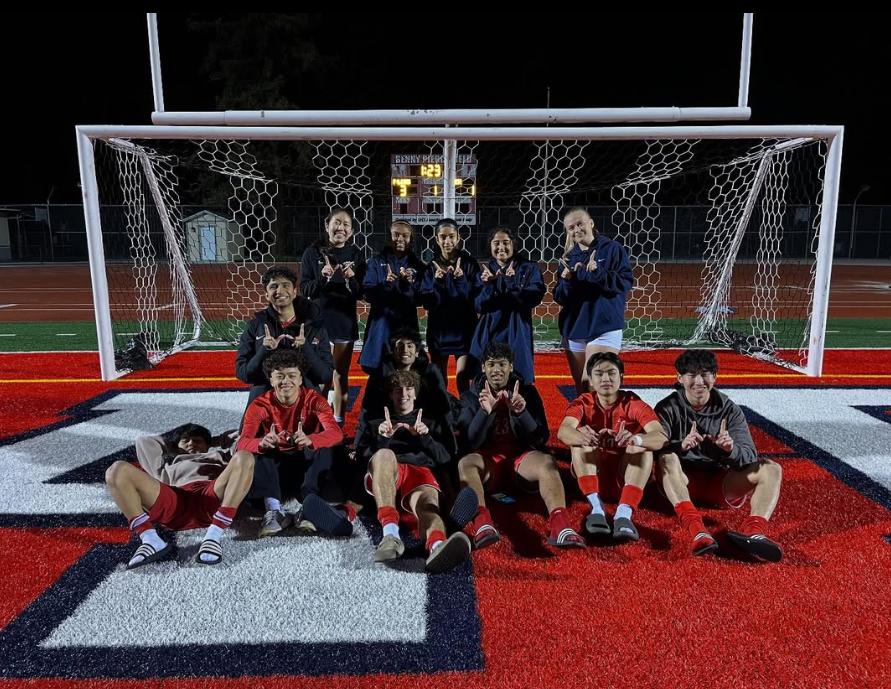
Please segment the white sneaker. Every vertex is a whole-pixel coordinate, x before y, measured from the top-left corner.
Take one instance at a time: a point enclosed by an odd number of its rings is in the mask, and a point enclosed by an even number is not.
[[[293,520],[292,515],[275,510],[269,510],[264,516],[262,525],[259,532],[259,537],[264,537],[278,535],[282,533],[286,528],[292,524]]]

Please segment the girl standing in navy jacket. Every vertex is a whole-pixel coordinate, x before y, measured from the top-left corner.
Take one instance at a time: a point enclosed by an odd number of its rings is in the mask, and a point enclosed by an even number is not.
[[[564,212],[563,221],[566,232],[566,249],[553,298],[562,308],[558,321],[563,344],[578,394],[587,393],[587,379],[585,375],[585,364],[592,354],[607,351],[617,353],[621,350],[626,303],[634,282],[634,276],[628,256],[622,245],[599,234],[592,219],[585,208],[573,207]]]
[[[396,221],[389,227],[389,243],[375,256],[369,260],[363,285],[366,300],[371,306],[359,363],[365,371],[371,373],[380,366],[383,351],[395,330],[420,339],[417,310],[420,299],[420,284],[425,265],[412,251],[413,229],[407,221]]]
[[[534,382],[532,312],[541,302],[546,290],[539,266],[515,251],[517,240],[510,229],[497,227],[488,235],[492,259],[481,267],[477,280],[476,310],[481,316],[472,341],[471,354],[478,364],[487,344],[491,342],[507,342],[514,350],[514,369],[526,383]]]
[[[428,313],[427,328],[427,345],[432,361],[440,370],[446,382],[449,357],[454,356],[456,360],[456,381],[459,394],[470,388],[471,377],[468,362],[471,343],[477,324],[477,316],[475,308],[476,282],[479,266],[470,253],[458,246],[461,240],[456,220],[445,218],[438,222],[435,228],[435,238],[441,253],[436,259],[427,265],[421,287],[422,303]]]
[[[329,393],[329,402],[333,408],[335,420],[342,425],[348,401],[349,381],[349,371],[355,342],[358,338],[357,302],[361,295],[366,266],[364,254],[352,241],[355,224],[353,216],[348,210],[334,207],[325,220],[326,236],[308,247],[302,256],[300,289],[302,294],[318,305],[331,342],[334,363],[333,390],[333,401]]]

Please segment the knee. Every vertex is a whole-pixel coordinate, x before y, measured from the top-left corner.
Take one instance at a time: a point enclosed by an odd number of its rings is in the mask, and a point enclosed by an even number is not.
[[[390,474],[395,474],[397,465],[397,459],[395,454],[392,450],[386,449],[380,449],[371,457],[371,474],[378,474],[385,473]]]
[[[459,477],[463,479],[472,474],[481,470],[483,466],[483,461],[481,456],[477,454],[471,454],[461,458],[458,464],[458,469]]]
[[[760,480],[767,481],[773,483],[780,483],[782,480],[782,469],[781,465],[771,460],[761,460],[759,463],[758,476]]]
[[[105,481],[107,485],[119,485],[128,471],[133,468],[132,465],[127,462],[122,460],[117,460],[105,471]]]
[[[598,451],[590,448],[576,447],[571,447],[571,460],[573,464],[578,466],[589,465],[596,469],[597,463],[599,456]]]
[[[652,452],[649,451],[632,455],[626,455],[629,459],[629,461],[641,468],[648,471],[652,469],[654,458]]]
[[[527,459],[533,460],[538,467],[540,477],[541,476],[559,476],[559,471],[555,459],[549,454],[536,452],[530,455]]]
[[[666,453],[661,456],[659,460],[659,473],[663,478],[667,477],[672,478],[679,478],[682,473],[680,460],[677,454],[673,453]]]
[[[426,487],[419,489],[419,496],[416,505],[416,510],[421,511],[437,511],[439,506],[438,498],[439,496],[438,491],[429,487]]]
[[[234,469],[245,473],[253,473],[255,464],[255,458],[253,453],[243,450],[237,452],[232,458],[230,462]]]

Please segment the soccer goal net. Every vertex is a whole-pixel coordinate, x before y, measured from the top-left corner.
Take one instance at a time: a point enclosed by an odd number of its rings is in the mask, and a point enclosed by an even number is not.
[[[537,350],[559,349],[558,306],[551,297],[567,242],[560,211],[573,205],[586,207],[599,232],[624,244],[634,268],[635,282],[627,304],[624,349],[719,345],[803,371],[819,371],[826,312],[825,286],[818,277],[818,252],[834,226],[834,200],[825,196],[829,136],[741,134],[742,126],[723,136],[720,127],[709,127],[706,135],[669,136],[640,127],[626,137],[604,139],[595,127],[588,137],[557,138],[553,129],[540,139],[385,139],[379,132],[367,138],[273,139],[188,137],[187,128],[175,138],[91,135],[95,217],[89,217],[93,281],[107,284],[107,298],[97,297],[97,321],[108,325],[100,350],[105,378],[152,364],[185,347],[235,345],[247,319],[266,305],[259,278],[272,265],[286,265],[298,272],[303,250],[324,235],[324,218],[334,206],[349,209],[355,218],[353,241],[369,256],[384,246],[391,222],[406,219],[414,228],[414,251],[427,262],[439,255],[432,228],[441,217],[456,218],[464,248],[481,261],[490,257],[488,234],[493,227],[509,227],[517,237],[516,251],[539,263],[549,292],[533,314]],[[360,324],[368,310],[360,305]]]

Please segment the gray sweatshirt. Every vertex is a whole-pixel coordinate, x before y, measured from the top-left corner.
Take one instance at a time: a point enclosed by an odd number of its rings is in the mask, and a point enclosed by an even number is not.
[[[659,402],[654,409],[670,442],[661,452],[675,452],[682,461],[707,465],[719,465],[723,467],[741,467],[758,461],[755,445],[750,433],[747,421],[741,409],[723,393],[713,387],[708,403],[700,410],[696,412],[687,400],[683,388],[679,386],[676,390]],[[694,420],[700,435],[717,437],[723,419],[727,420],[727,430],[733,440],[733,449],[729,454],[717,447],[711,438],[707,438],[698,446],[686,452],[681,451],[681,442],[688,435]]]
[[[180,454],[178,448],[167,443],[159,436],[139,436],[135,443],[137,458],[143,469],[151,476],[165,484],[179,487],[198,481],[213,481],[220,475],[231,458],[230,452],[211,449],[206,453],[196,454]]]

